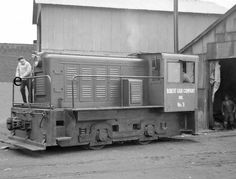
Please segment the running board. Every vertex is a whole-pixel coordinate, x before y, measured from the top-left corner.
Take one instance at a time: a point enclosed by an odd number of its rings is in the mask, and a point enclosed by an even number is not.
[[[26,149],[32,151],[39,151],[46,150],[46,145],[39,143],[34,142],[28,139],[25,139],[14,136],[10,136],[9,139],[5,140],[1,140],[1,142],[8,144],[9,144],[18,148]]]

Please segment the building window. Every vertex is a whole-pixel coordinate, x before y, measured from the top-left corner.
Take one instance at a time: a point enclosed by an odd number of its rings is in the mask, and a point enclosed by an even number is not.
[[[152,60],[152,76],[160,76],[160,59],[156,58]],[[156,81],[160,79],[158,78],[153,78],[152,81]]]

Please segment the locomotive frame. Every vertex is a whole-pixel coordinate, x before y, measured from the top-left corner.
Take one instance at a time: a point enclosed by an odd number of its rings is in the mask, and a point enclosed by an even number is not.
[[[7,119],[7,125],[12,134],[6,142],[19,147],[35,151],[40,150],[44,150],[48,147],[53,146],[59,146],[63,147],[80,145],[95,149],[102,148],[103,146],[117,142],[134,140],[142,144],[146,144],[161,137],[168,137],[180,134],[181,131],[189,131],[196,132],[197,88],[197,67],[198,57],[190,55],[171,54],[163,53],[147,53],[139,54],[134,57],[116,57],[88,56],[46,53],[39,56],[34,71],[34,76],[28,79],[34,79],[33,86],[33,103],[14,103],[14,83],[13,86],[13,95],[11,113],[11,117]],[[182,70],[191,71],[192,81],[187,83],[183,83]]]

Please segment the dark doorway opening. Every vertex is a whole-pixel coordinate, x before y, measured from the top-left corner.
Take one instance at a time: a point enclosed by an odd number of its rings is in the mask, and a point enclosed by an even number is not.
[[[232,101],[233,100],[236,104],[236,59],[223,59],[225,60],[220,60],[219,64],[221,65],[220,72],[221,70],[221,81],[220,86],[216,93],[215,94],[213,106],[213,114],[215,121],[219,122],[223,122],[223,117],[221,113],[221,105],[225,95],[228,95]]]

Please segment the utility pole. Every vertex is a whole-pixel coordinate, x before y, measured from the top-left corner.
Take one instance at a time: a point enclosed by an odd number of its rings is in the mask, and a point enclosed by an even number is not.
[[[173,2],[174,6],[174,53],[178,53],[179,49],[179,45],[178,34],[178,0],[174,0],[174,4]]]

